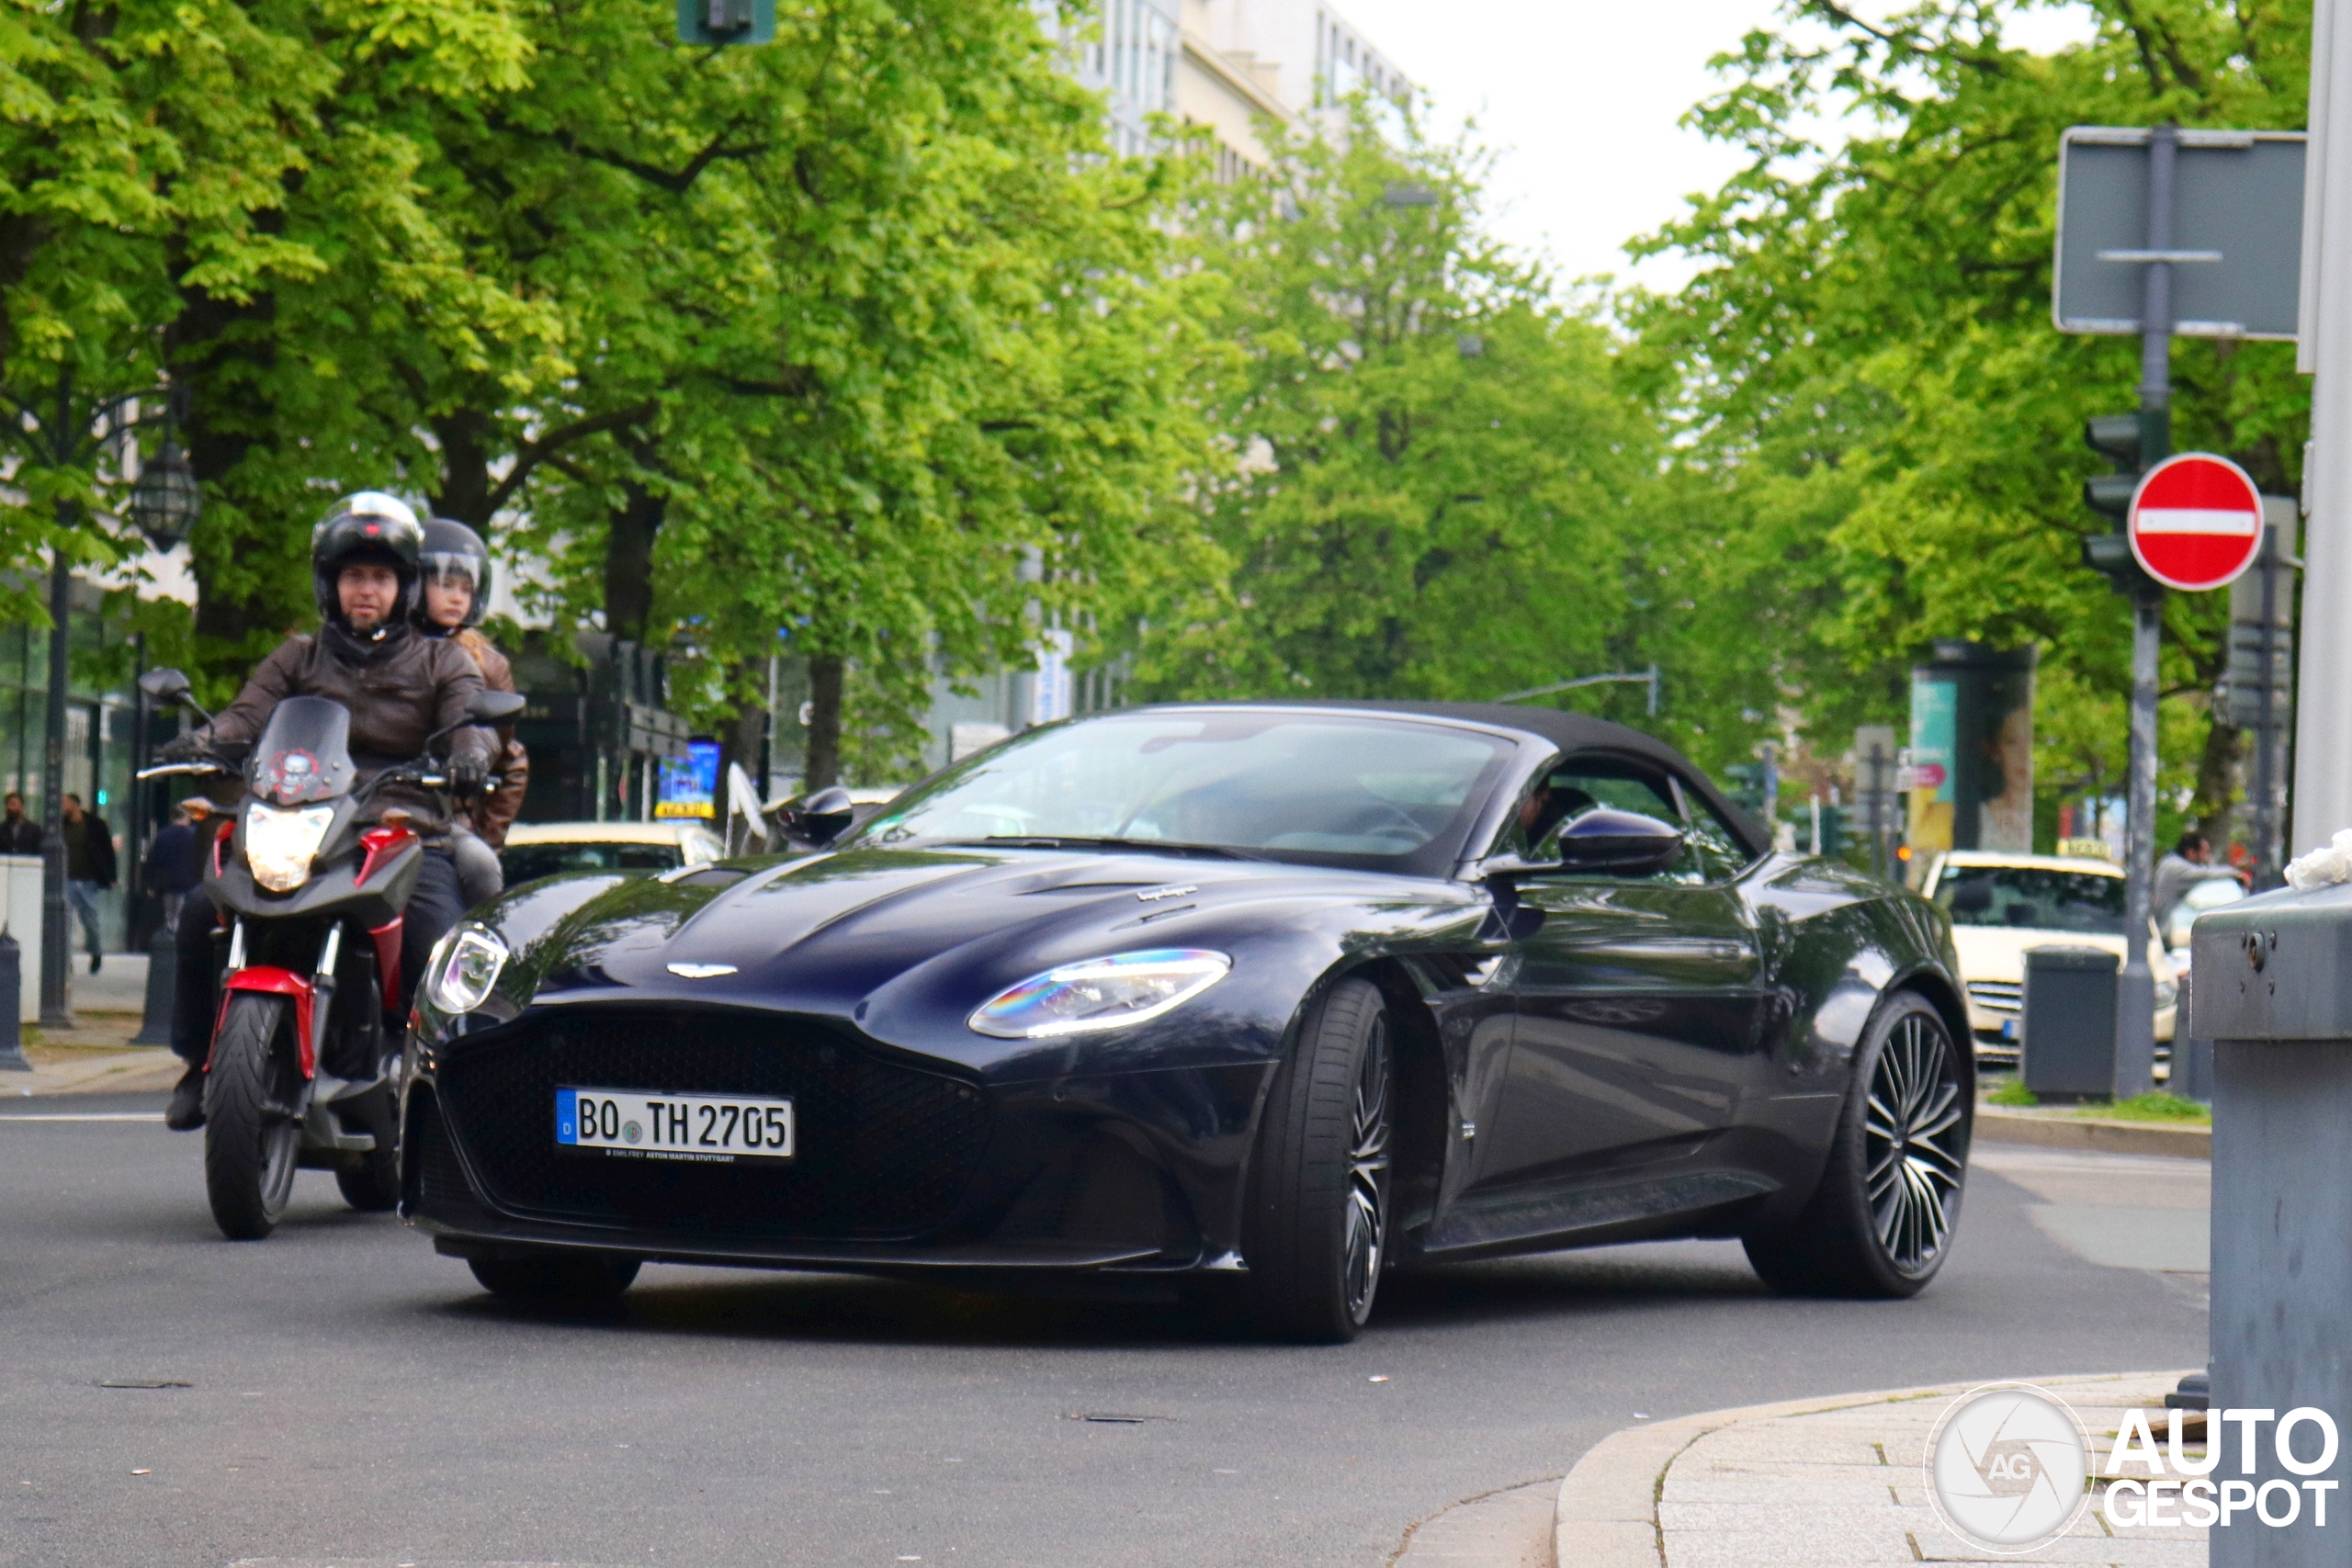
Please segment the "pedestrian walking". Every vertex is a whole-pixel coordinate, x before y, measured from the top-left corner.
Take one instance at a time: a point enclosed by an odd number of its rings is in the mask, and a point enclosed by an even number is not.
[[[68,792],[62,798],[61,833],[66,848],[68,903],[81,921],[87,945],[90,974],[96,975],[102,967],[103,948],[97,905],[98,894],[112,886],[117,877],[117,858],[109,829],[102,818],[85,810],[78,795]]]
[[[0,807],[5,807],[5,816],[0,816],[0,853],[30,855],[41,853],[42,831],[40,823],[25,817],[23,795],[11,790],[0,801]]]
[[[202,836],[198,828],[200,818],[209,814],[194,803],[183,802],[174,808],[171,821],[157,832],[149,848],[143,865],[144,886],[161,900],[165,928],[176,931],[179,913],[188,893],[200,885]]]

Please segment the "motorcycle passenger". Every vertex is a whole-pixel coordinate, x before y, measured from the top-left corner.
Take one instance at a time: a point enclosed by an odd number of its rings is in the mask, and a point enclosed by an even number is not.
[[[510,661],[478,629],[491,589],[492,565],[485,544],[473,529],[451,519],[432,518],[424,522],[423,587],[413,623],[423,637],[453,640],[472,656],[491,691],[515,692]],[[503,873],[497,853],[519,812],[528,783],[527,752],[509,725],[498,729],[492,766],[497,787],[475,800],[456,823],[451,841],[464,898],[469,908],[484,903],[503,890]]]
[[[383,769],[420,758],[432,733],[462,722],[483,682],[475,662],[455,643],[416,637],[407,620],[419,596],[423,531],[408,505],[385,493],[358,492],[335,502],[314,530],[311,553],[314,596],[322,621],[317,635],[292,635],[258,665],[235,700],[209,724],[176,737],[158,750],[165,761],[190,761],[256,740],[280,699],[300,694],[332,698],[349,710],[351,755],[362,787]],[[464,911],[440,803],[433,792],[390,784],[369,799],[376,818],[401,812],[426,841],[421,871],[403,917],[400,994],[390,1016],[403,1020],[431,948]],[[216,910],[201,887],[187,897],[178,923],[173,1047],[188,1065],[166,1111],[166,1125],[185,1132],[203,1125],[203,1074],[217,1003]],[[460,799],[478,794],[489,774],[492,738],[479,727],[463,727],[448,736],[446,774]]]

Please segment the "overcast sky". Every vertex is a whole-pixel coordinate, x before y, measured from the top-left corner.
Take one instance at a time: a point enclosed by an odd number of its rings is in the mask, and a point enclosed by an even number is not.
[[[1657,258],[1634,271],[1620,248],[1627,239],[1662,225],[1682,209],[1685,195],[1720,185],[1737,166],[1736,155],[1677,125],[1690,106],[1718,88],[1705,63],[1774,15],[1774,0],[1339,0],[1338,8],[1431,97],[1438,128],[1450,130],[1475,115],[1486,142],[1502,152],[1490,193],[1498,232],[1516,244],[1545,253],[1563,280],[1600,272],[1670,288],[1689,275],[1679,258]],[[2070,7],[2027,17],[2009,31],[2012,41],[2044,50],[2087,31],[2081,13]],[[1857,7],[1875,16],[1898,7],[1883,3]]]

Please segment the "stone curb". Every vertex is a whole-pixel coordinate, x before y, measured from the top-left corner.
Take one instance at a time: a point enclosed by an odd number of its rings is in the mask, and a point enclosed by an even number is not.
[[[2105,1119],[2028,1115],[1980,1104],[1975,1114],[1975,1136],[1982,1141],[2119,1153],[2157,1155],[2211,1160],[2211,1126],[2172,1125]]]
[[[1668,1568],[1656,1511],[1668,1468],[1692,1443],[1719,1429],[1745,1423],[1930,1398],[1952,1398],[1996,1379],[1973,1379],[1957,1383],[1812,1398],[1704,1413],[1621,1430],[1597,1443],[1562,1481],[1555,1507],[1555,1561],[1565,1568]],[[2025,1379],[2042,1387],[2116,1382],[2140,1374],[2115,1373]]]

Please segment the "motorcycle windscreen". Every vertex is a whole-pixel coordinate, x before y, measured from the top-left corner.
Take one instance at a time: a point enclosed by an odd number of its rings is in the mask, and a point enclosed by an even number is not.
[[[347,795],[353,786],[356,772],[349,750],[349,713],[341,704],[323,697],[295,696],[283,699],[274,711],[248,762],[249,786],[254,795],[287,807]]]

